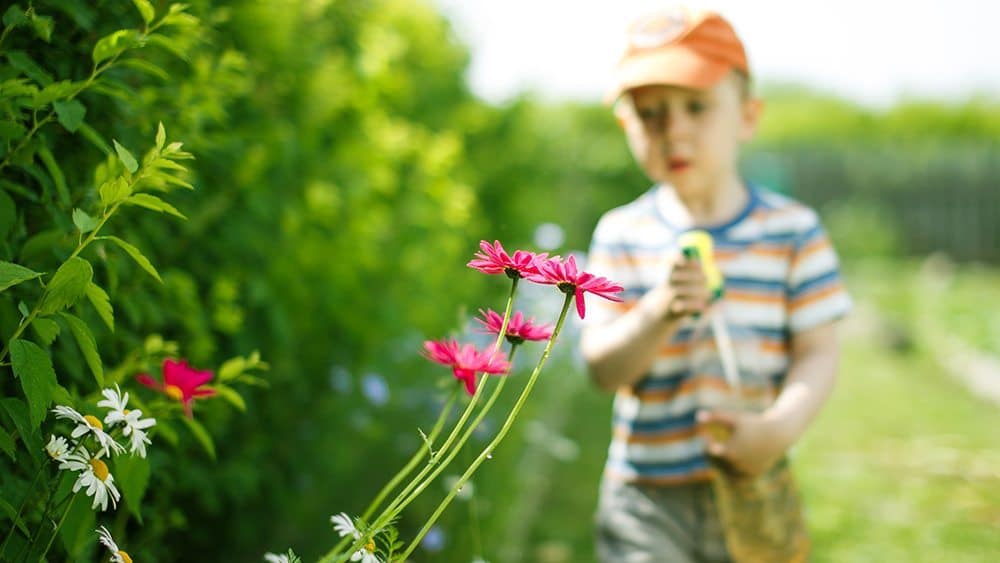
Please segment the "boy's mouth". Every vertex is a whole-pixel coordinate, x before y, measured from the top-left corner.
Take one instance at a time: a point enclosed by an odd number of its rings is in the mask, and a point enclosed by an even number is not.
[[[668,169],[672,172],[680,172],[685,170],[690,167],[690,161],[686,159],[677,157],[672,157],[668,159]]]

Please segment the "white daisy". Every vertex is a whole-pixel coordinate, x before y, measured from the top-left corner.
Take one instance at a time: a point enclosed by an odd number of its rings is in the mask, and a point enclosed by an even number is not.
[[[66,455],[70,453],[70,447],[67,441],[63,437],[59,437],[52,435],[49,442],[45,447],[46,451],[51,458],[56,461],[63,461]]]
[[[97,440],[100,445],[104,455],[110,455],[113,450],[116,453],[124,452],[124,447],[103,430],[103,425],[100,420],[92,415],[83,415],[70,407],[59,405],[51,410],[59,418],[63,418],[70,419],[78,424],[71,434],[72,439],[78,439],[87,434],[91,434]]]
[[[103,525],[100,528],[96,530],[99,536],[99,540],[111,553],[110,561],[113,563],[132,563],[132,558],[123,550],[119,549],[119,548],[108,530]]]
[[[356,540],[361,539],[362,535],[350,518],[347,514],[343,512],[339,514],[331,516],[331,522],[333,523],[335,531],[342,537],[349,536]],[[370,539],[362,547],[352,554],[350,561],[354,562],[369,563],[381,563],[380,559],[375,555],[375,545],[374,540]]]
[[[109,498],[113,507],[116,507],[120,494],[114,483],[114,479],[104,462],[98,457],[91,457],[90,453],[81,446],[77,451],[66,455],[58,468],[76,471],[80,473],[72,489],[74,493],[78,492],[81,488],[86,487],[86,495],[93,497],[92,509],[96,509],[99,505],[102,511],[106,510]]]
[[[269,563],[291,563],[287,555],[280,555],[272,553],[266,553],[264,556],[265,561]]]
[[[146,445],[151,443],[145,430],[155,424],[155,418],[140,419],[142,411],[137,409],[131,410],[126,408],[129,397],[127,392],[123,394],[116,383],[115,389],[107,388],[102,391],[102,395],[107,398],[97,403],[98,407],[105,407],[110,409],[104,420],[105,425],[111,426],[120,423],[124,424],[123,435],[130,438],[131,447],[129,452],[133,454],[138,452],[141,457],[146,458]]]

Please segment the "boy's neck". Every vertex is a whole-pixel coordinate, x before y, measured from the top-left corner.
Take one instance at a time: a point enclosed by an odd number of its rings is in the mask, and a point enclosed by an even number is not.
[[[682,228],[703,227],[723,224],[736,217],[746,206],[749,200],[749,193],[741,178],[735,175],[714,190],[707,190],[703,193],[682,195],[669,184],[662,184],[659,193],[661,207],[670,222]]]

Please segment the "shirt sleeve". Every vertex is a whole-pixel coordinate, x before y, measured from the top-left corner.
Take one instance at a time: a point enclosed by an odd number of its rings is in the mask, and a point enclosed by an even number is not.
[[[839,266],[839,260],[826,232],[816,214],[810,210],[810,217],[805,227],[796,238],[792,252],[788,283],[788,315],[790,331],[794,334],[843,317],[851,310],[852,302],[843,284]]]

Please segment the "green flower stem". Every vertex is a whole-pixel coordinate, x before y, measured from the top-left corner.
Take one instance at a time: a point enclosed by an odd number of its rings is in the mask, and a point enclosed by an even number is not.
[[[0,545],[0,554],[4,554],[10,538],[16,533],[17,528],[16,524],[24,510],[31,495],[38,482],[46,466],[44,462],[39,465],[39,466],[31,485],[27,490],[17,513],[12,523],[12,527],[6,536],[2,545]]]
[[[345,538],[340,541],[326,554],[320,559],[320,563],[326,563],[346,561],[347,557],[361,547],[369,537],[375,535],[393,519],[406,504],[412,501],[410,494],[418,485],[422,485],[421,491],[433,480],[454,456],[450,455],[428,480],[423,480],[438,461],[449,449],[474,409],[488,382],[488,374],[483,374],[475,393],[460,418],[439,450],[429,458],[428,462],[424,467],[382,512],[369,527],[369,534],[355,540],[349,550],[338,557],[338,553],[343,546]],[[505,336],[513,304],[520,278],[513,278],[506,306],[502,325],[493,349],[498,352]],[[506,378],[506,376],[500,383],[501,388]],[[404,499],[408,499],[405,503],[401,504]]]
[[[361,518],[366,521],[385,498],[416,466],[426,453],[431,450],[434,441],[443,427],[444,423],[452,409],[460,391],[460,387],[456,386],[449,399],[434,425],[430,434],[425,439],[423,444],[404,467],[386,484],[363,514]]]
[[[493,392],[485,405],[474,420],[468,427],[453,450],[449,454],[443,463],[438,466],[430,476],[413,491],[411,495],[404,500],[397,509],[397,514],[419,496],[419,495],[450,463],[459,452],[464,445],[489,411],[500,395],[509,377],[509,376],[502,378],[500,382]],[[512,360],[517,347],[513,346],[509,355],[509,360]]]
[[[567,293],[563,307],[552,335],[538,363],[530,376],[529,380],[503,425],[495,437],[484,449],[455,484],[449,493],[437,508],[414,539],[400,557],[399,561],[404,561],[413,551],[467,481],[476,470],[492,453],[496,447],[504,438],[525,402],[546,362],[555,341],[564,323],[570,305],[574,297],[574,293]]]
[[[398,514],[398,506],[433,468],[441,458],[449,452],[451,447],[474,410],[480,398],[485,392],[489,378],[485,373],[480,380],[472,399],[446,440],[421,471],[393,501],[375,522],[385,525],[386,521],[391,520],[393,514]],[[498,352],[504,338],[519,280],[515,277],[512,281],[511,289],[506,306],[503,324],[497,338],[494,348]],[[373,529],[378,530],[380,526],[374,525]]]
[[[67,516],[72,509],[78,495],[77,494],[73,494],[71,499],[63,514],[52,533],[44,550],[40,556],[40,560],[44,560],[46,555],[51,547],[52,544]]]

